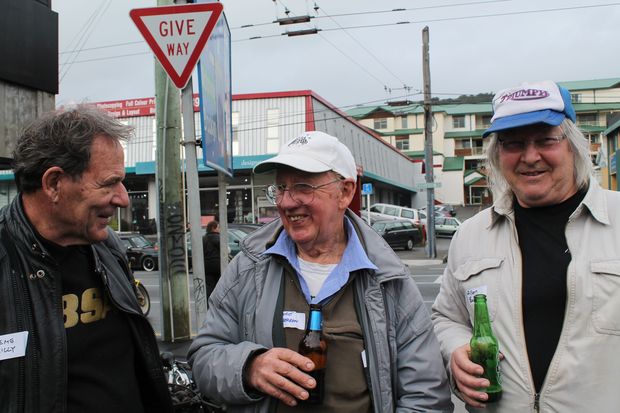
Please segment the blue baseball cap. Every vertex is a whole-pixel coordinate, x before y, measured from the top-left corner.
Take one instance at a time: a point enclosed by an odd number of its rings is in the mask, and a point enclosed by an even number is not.
[[[576,114],[571,102],[570,92],[566,89],[551,81],[544,81],[534,83],[524,83],[517,87],[505,89],[497,93],[493,99],[493,110],[494,114],[491,120],[491,126],[482,134],[483,138],[492,133],[534,124],[542,123],[557,127],[567,118],[576,123]]]

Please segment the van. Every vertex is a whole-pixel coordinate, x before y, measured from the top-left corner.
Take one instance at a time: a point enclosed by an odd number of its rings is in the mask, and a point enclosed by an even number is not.
[[[370,219],[374,221],[389,219],[406,219],[412,222],[416,227],[421,228],[425,237],[426,234],[424,222],[421,219],[419,212],[417,209],[389,204],[377,203],[370,206]]]

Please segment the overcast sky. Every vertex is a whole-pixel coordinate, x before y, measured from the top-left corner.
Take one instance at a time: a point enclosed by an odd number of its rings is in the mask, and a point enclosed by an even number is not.
[[[439,96],[492,92],[530,80],[568,81],[620,77],[620,54],[617,49],[620,36],[620,2],[601,0],[524,0],[478,1],[456,0],[316,0],[224,0],[224,11],[231,29],[233,94],[310,89],[337,106],[346,109],[357,104],[379,104],[388,99],[421,99],[422,84],[422,28],[429,26],[431,83],[433,94]],[[60,91],[56,101],[57,105],[73,102],[111,100],[150,97],[154,95],[154,58],[129,16],[129,9],[156,6],[156,0],[52,0],[52,9],[59,13]],[[270,22],[284,16],[285,6],[290,10],[289,16],[309,14],[316,17],[308,24],[284,27]],[[296,30],[309,27],[321,29],[319,34],[295,37],[280,36],[286,30]],[[408,96],[403,86],[412,88]],[[80,49],[79,55],[69,51]],[[240,28],[251,23],[254,27]]]

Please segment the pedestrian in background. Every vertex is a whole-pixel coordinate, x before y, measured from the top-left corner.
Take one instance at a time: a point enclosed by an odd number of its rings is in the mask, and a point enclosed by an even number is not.
[[[49,114],[31,124],[18,140],[14,153],[14,174],[19,194],[0,213],[0,411],[5,412],[170,412],[172,407],[153,330],[139,308],[124,248],[116,235],[108,226],[117,209],[129,206],[128,194],[122,182],[125,176],[123,144],[131,135],[131,129],[97,109],[79,105],[74,109]]]
[[[452,411],[449,387],[429,314],[408,269],[382,238],[347,208],[356,193],[357,168],[351,151],[336,138],[321,132],[308,132],[282,146],[278,155],[257,165],[254,173],[275,172],[275,184],[267,188],[266,195],[277,207],[279,217],[241,240],[241,251],[228,266],[211,297],[211,305],[204,325],[188,351],[194,376],[203,394],[226,403],[229,412],[382,412],[429,412]],[[323,332],[328,348],[324,383],[325,395],[321,405],[301,406],[317,383],[308,373],[315,367],[312,361],[298,353],[298,344],[304,334],[310,304],[321,304],[323,317]]]
[[[620,394],[612,383],[617,383],[620,361],[617,354],[620,338],[620,193],[602,189],[594,178],[589,143],[575,123],[576,117],[568,90],[548,81],[527,84],[497,92],[493,100],[493,116],[490,128],[482,135],[488,139],[487,151],[489,180],[494,198],[493,205],[462,224],[452,240],[439,294],[433,306],[433,321],[456,393],[474,410],[483,407],[488,397],[484,390],[489,381],[478,377],[484,369],[469,360],[469,342],[472,333],[473,297],[480,292],[486,294],[493,329],[504,357],[501,364],[503,395],[500,402],[485,405],[488,412],[613,412],[620,406]]]
[[[206,234],[202,237],[203,247],[206,291],[209,298],[220,278],[221,273],[220,254],[220,229],[219,222],[215,220],[208,222],[206,229]]]

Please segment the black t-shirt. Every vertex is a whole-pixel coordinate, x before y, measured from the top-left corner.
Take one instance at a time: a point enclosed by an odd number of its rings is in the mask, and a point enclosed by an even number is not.
[[[565,237],[566,225],[570,216],[575,210],[585,195],[585,192],[579,192],[560,204],[551,206],[534,208],[523,208],[514,200],[515,218],[522,258],[522,302],[525,337],[530,366],[536,391],[540,391],[559,340],[564,320],[567,295],[566,273],[571,257]]]
[[[101,277],[94,273],[94,263],[90,246],[78,246],[62,247],[46,242],[47,248],[58,263],[62,279],[62,304],[67,343],[68,377],[68,412],[143,412],[142,400],[139,387],[134,343],[131,330],[126,315],[114,307],[105,291]]]

